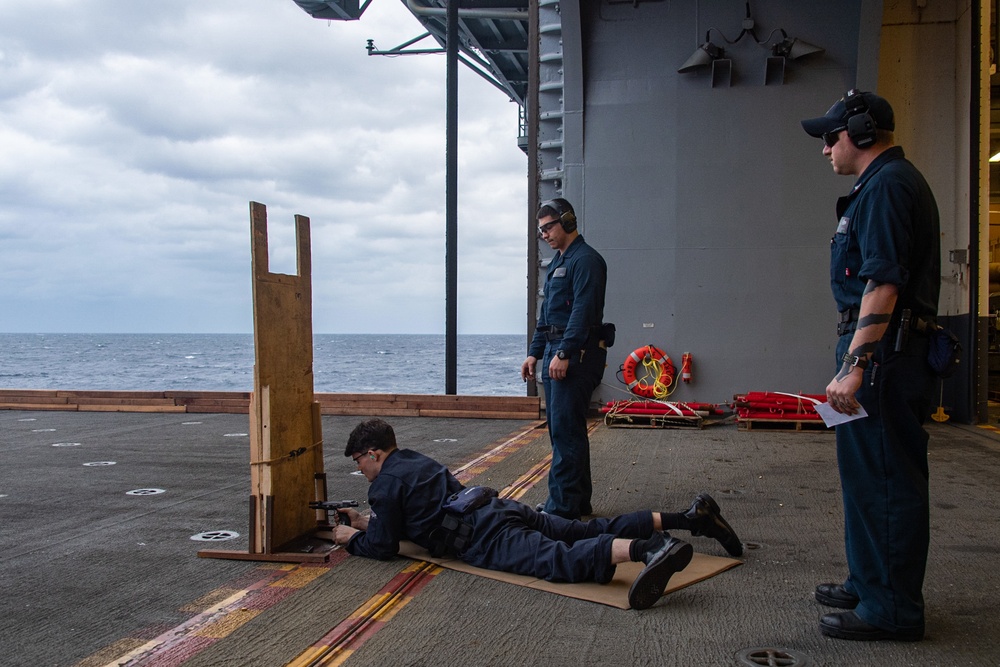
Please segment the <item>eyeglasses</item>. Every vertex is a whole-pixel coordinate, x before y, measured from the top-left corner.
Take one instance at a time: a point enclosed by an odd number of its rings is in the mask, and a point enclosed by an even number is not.
[[[555,220],[557,221],[552,221],[548,223],[538,226],[538,233],[541,235],[548,233],[555,225],[559,224],[559,220]]]
[[[831,148],[836,145],[839,139],[839,133],[847,128],[839,128],[832,131],[825,133],[821,135],[827,147]]]
[[[360,459],[361,459],[365,456],[364,452],[355,457],[352,457],[352,459],[357,466],[360,467]]]

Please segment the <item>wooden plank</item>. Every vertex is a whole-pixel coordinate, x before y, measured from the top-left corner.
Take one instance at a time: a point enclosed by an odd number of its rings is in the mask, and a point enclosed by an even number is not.
[[[19,403],[0,403],[0,409],[7,410],[34,411],[77,411],[77,406],[74,404],[57,404],[49,403],[41,404]]]
[[[162,398],[104,397],[76,397],[72,399],[77,405],[106,405],[111,406],[115,405],[136,406],[140,405],[157,406],[165,406],[163,405],[175,406],[176,404],[172,399]]]
[[[283,552],[261,553],[222,550],[216,549],[205,549],[197,552],[198,557],[237,560],[248,560],[266,562],[307,563],[323,563],[328,561],[333,545],[328,550],[305,553],[301,552]]]
[[[751,431],[751,430],[762,431],[818,431],[834,433],[834,429],[828,428],[822,420],[794,420],[772,419],[750,419],[742,418],[737,420],[737,424],[738,430]]]
[[[528,420],[536,420],[540,417],[538,411],[532,412],[519,411],[505,412],[482,412],[463,410],[431,410],[425,409],[419,411],[419,416],[424,417],[451,418],[472,418],[495,419]]]
[[[187,405],[178,407],[182,410],[192,414],[249,414],[249,406],[233,406]]]
[[[224,391],[180,391],[170,390],[162,393],[166,398],[202,400],[206,399],[217,400],[244,400],[249,401],[251,397],[252,392]]]
[[[353,416],[376,416],[385,417],[389,416],[402,417],[416,417],[420,416],[420,412],[415,409],[401,408],[378,408],[366,409],[348,406],[321,406],[321,414],[328,415]]]
[[[382,394],[372,394],[369,396],[362,395],[358,396],[323,396],[316,394],[316,401],[321,405],[384,405],[388,406],[401,405],[405,405],[407,401],[398,401],[395,397]]]
[[[459,401],[442,401],[434,397],[414,397],[405,402],[408,407],[439,409],[457,409],[491,411],[511,411],[537,409],[537,403],[533,406],[504,401],[499,398],[483,397],[469,397]]]
[[[115,391],[93,390],[56,390],[56,396],[64,396],[70,399],[77,398],[100,398],[111,399],[118,398],[149,399],[164,398],[164,392],[138,391]]]
[[[347,400],[343,401],[318,401],[322,407],[365,409],[371,409],[407,407],[405,402],[382,400]]]
[[[148,413],[183,413],[187,411],[184,406],[166,405],[136,405],[102,404],[82,404],[77,406],[78,411],[83,412],[125,412]]]
[[[473,395],[449,395],[427,394],[401,394],[396,396],[397,400],[404,401],[409,404],[447,406],[477,404],[484,403],[490,405],[503,405],[513,407],[524,407],[528,408],[537,406],[540,402],[538,397],[495,396]]]
[[[0,400],[4,399],[9,396],[22,396],[45,397],[56,397],[56,391],[54,390],[43,389],[39,390],[25,389],[0,389]]]
[[[195,406],[239,407],[246,408],[250,405],[250,399],[219,399],[213,398],[197,399],[190,398],[186,399],[174,399],[174,403],[178,405]]]
[[[64,397],[58,397],[54,395],[32,395],[28,396],[7,394],[0,396],[0,401],[8,404],[17,403],[30,403],[39,405],[48,404],[62,404],[64,405],[68,403],[68,399]]]
[[[339,409],[343,408],[362,410],[392,409],[441,410],[459,410],[485,412],[530,412],[537,413],[540,409],[540,401],[536,398],[530,397],[526,400],[520,397],[460,396],[418,395],[374,395],[323,395],[319,401],[323,409]]]
[[[332,393],[316,393],[317,400],[324,399],[341,399],[349,401],[356,400],[378,400],[392,402],[406,401],[406,395],[391,393],[342,393],[334,392]]]
[[[376,401],[408,403],[412,401],[434,401],[442,404],[463,403],[470,401],[487,400],[529,406],[540,404],[540,397],[518,396],[451,395],[437,394],[390,394],[368,393],[328,393],[315,393],[316,400],[321,402],[360,401]]]

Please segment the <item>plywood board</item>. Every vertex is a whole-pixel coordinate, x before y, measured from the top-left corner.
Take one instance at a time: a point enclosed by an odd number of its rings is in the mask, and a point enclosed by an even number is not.
[[[316,476],[323,473],[319,409],[314,406],[311,268],[309,220],[303,216],[295,216],[298,275],[273,274],[269,270],[266,207],[252,201],[251,207],[255,366],[254,371],[254,390],[250,405],[251,471],[251,493],[257,500],[252,533],[255,537],[251,551],[269,553],[315,528],[315,513],[307,507],[314,498]]]

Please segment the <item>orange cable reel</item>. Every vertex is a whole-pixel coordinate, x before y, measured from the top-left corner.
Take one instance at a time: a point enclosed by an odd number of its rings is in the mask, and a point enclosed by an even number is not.
[[[631,393],[647,398],[661,399],[671,394],[671,387],[674,383],[676,370],[669,356],[662,350],[652,345],[646,345],[638,348],[627,356],[622,366],[622,373],[623,381]]]

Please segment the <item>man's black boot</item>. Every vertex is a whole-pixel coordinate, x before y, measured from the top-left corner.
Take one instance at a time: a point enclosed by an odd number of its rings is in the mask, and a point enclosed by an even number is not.
[[[721,515],[720,508],[714,499],[707,493],[701,493],[695,499],[690,509],[683,514],[690,522],[690,531],[693,536],[706,536],[718,540],[730,555],[737,557],[743,554],[743,545],[733,529]]]
[[[858,641],[870,641],[887,640],[912,642],[921,641],[924,636],[924,626],[898,631],[889,631],[870,624],[861,619],[854,610],[824,615],[820,620],[819,625],[821,634],[834,638]]]
[[[645,609],[651,607],[663,594],[670,579],[675,573],[684,569],[691,561],[694,549],[687,543],[663,534],[663,542],[650,540],[652,549],[642,554],[642,560],[646,565],[633,582],[628,593],[628,599],[631,609]]]
[[[842,584],[826,583],[817,586],[815,590],[815,599],[821,604],[828,606],[845,609],[854,609],[860,602],[858,596],[848,592]]]

